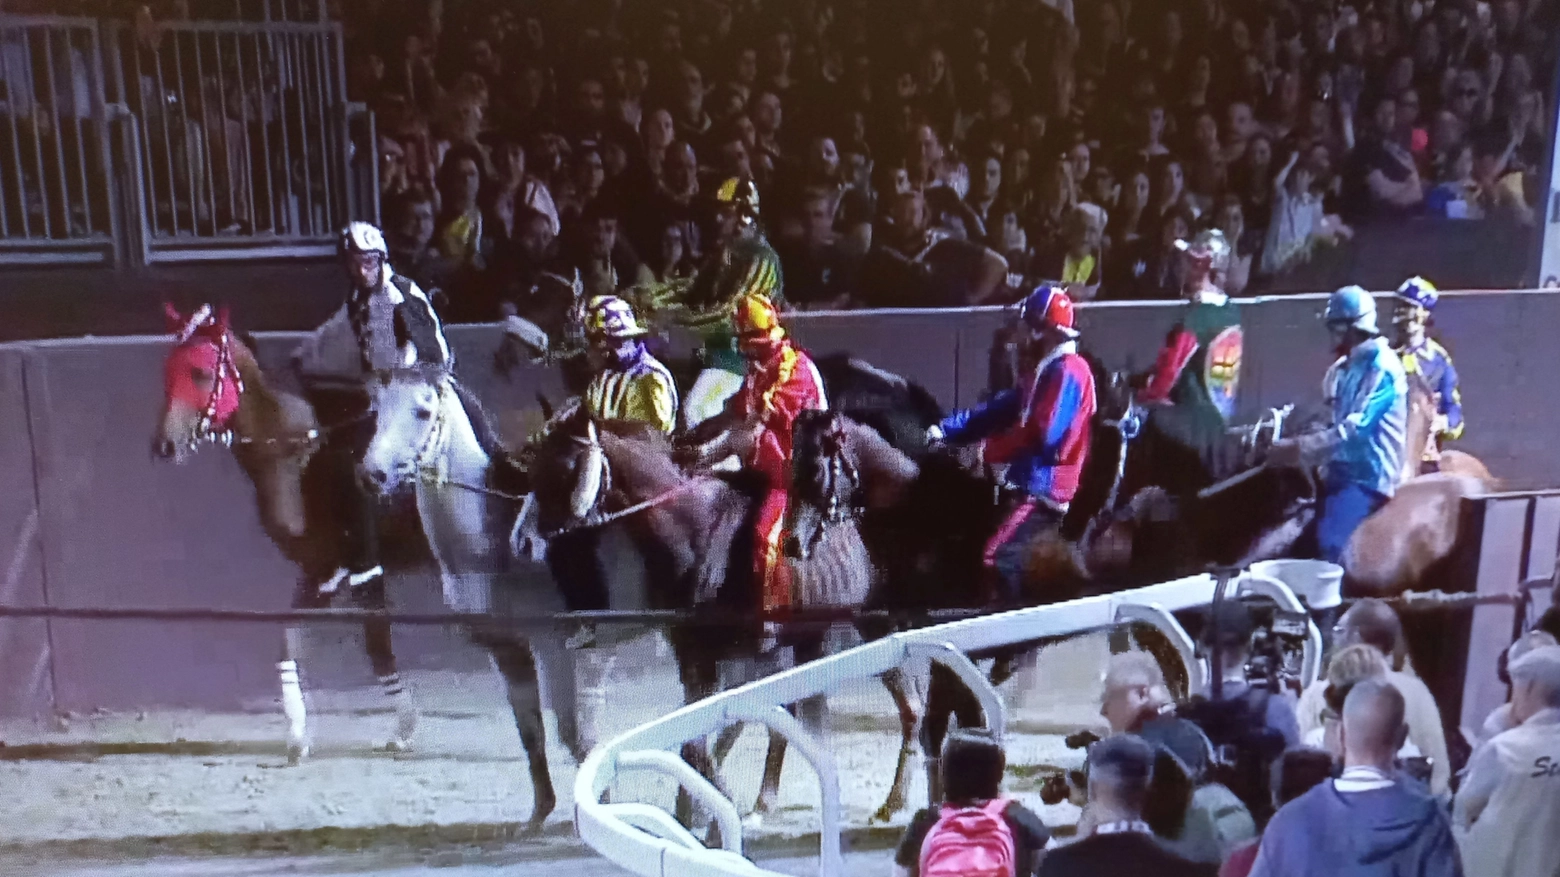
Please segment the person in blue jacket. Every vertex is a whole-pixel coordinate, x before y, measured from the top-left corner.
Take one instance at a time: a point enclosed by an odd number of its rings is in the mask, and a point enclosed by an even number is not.
[[[1297,467],[1326,460],[1321,515],[1317,523],[1317,539],[1322,558],[1338,563],[1355,528],[1391,498],[1402,475],[1405,446],[1407,380],[1401,360],[1378,330],[1376,303],[1369,293],[1357,286],[1349,286],[1332,293],[1323,318],[1340,359],[1328,374],[1333,424],[1328,429],[1275,443],[1268,461],[1269,465]]]

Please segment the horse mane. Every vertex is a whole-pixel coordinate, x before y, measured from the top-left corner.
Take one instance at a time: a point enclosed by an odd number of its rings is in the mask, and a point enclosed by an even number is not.
[[[645,423],[592,417],[602,439],[603,450],[613,457],[613,466],[623,478],[633,481],[645,480],[654,486],[674,484],[687,480],[687,476],[673,458],[673,448],[669,438],[659,430]],[[614,449],[621,449],[627,453],[613,454]]]
[[[254,338],[247,333],[229,331],[228,343],[234,367],[243,382],[245,391],[238,414],[246,423],[246,432],[265,433],[267,438],[303,433],[318,426],[318,421],[313,409],[300,397],[277,389],[271,384],[254,351]]]

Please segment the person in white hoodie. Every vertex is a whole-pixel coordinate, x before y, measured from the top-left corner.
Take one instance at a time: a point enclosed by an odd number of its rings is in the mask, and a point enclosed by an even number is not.
[[[1542,645],[1513,660],[1507,670],[1512,681],[1510,718],[1516,726],[1495,736],[1474,754],[1453,808],[1466,874],[1494,877],[1555,877],[1560,874],[1560,645]]]

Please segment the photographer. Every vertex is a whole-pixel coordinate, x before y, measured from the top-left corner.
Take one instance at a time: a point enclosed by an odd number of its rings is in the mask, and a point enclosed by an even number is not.
[[[1264,655],[1254,663],[1251,644],[1257,628],[1248,607],[1237,599],[1217,602],[1202,637],[1204,648],[1221,664],[1222,685],[1208,697],[1198,697],[1180,713],[1198,726],[1214,745],[1217,765],[1214,772],[1245,804],[1260,825],[1272,811],[1268,780],[1271,765],[1285,750],[1299,744],[1299,730],[1291,697],[1279,690],[1272,656]],[[1255,679],[1248,674],[1254,664],[1264,672]]]

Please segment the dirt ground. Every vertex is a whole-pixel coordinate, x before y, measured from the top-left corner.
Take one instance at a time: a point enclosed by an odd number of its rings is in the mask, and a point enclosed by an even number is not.
[[[87,854],[141,843],[190,851],[225,848],[223,839],[242,836],[284,847],[293,839],[335,830],[366,846],[386,838],[436,836],[439,828],[496,836],[531,817],[532,792],[520,743],[497,674],[408,673],[423,718],[411,752],[392,754],[378,749],[395,719],[374,689],[311,692],[316,747],[311,760],[288,767],[282,744],[286,726],[278,705],[257,705],[253,713],[217,714],[172,711],[78,716],[64,724],[0,723],[0,848],[51,845]],[[1089,637],[1050,648],[1003,688],[1009,704],[1009,790],[1055,825],[1075,821],[1075,807],[1040,805],[1037,789],[1048,774],[1080,763],[1081,752],[1066,749],[1061,734],[1100,723],[1096,702],[1107,650],[1103,638]],[[898,724],[883,687],[868,680],[831,693],[828,742],[837,757],[848,827],[863,828],[886,794],[897,749]],[[605,740],[678,706],[682,694],[670,659],[654,637],[619,646],[597,737]],[[784,770],[779,810],[748,834],[751,841],[800,837],[818,831],[818,788],[805,759],[792,757]],[[726,764],[726,780],[743,809],[750,808],[757,789],[767,737],[749,728]],[[546,835],[568,835],[576,765],[552,735],[548,757],[558,798]],[[659,776],[626,776],[613,791],[614,801],[640,800],[670,808],[675,789]],[[912,805],[925,800],[924,771],[919,753],[913,763]]]

